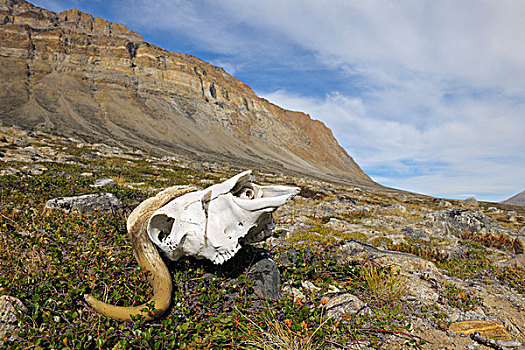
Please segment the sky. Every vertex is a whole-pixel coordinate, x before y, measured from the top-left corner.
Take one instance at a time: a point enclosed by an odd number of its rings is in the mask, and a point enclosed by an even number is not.
[[[439,197],[461,199],[473,196],[480,200],[501,201],[525,189],[525,44],[525,0],[511,0],[219,0],[32,0],[33,4],[58,12],[73,8],[120,23],[142,34],[145,40],[171,51],[187,53],[219,66],[251,87],[257,94],[284,108],[304,112],[326,124],[340,143],[369,176],[383,185]]]

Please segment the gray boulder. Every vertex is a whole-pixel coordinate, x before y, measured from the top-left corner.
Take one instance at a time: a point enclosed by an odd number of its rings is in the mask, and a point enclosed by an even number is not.
[[[273,260],[267,258],[259,261],[250,268],[247,274],[247,279],[254,282],[254,288],[257,296],[265,298],[277,299],[279,298],[280,282],[280,273],[276,264]]]
[[[508,230],[505,229],[484,214],[478,211],[467,210],[463,209],[452,208],[433,212],[430,215],[436,226],[441,228],[448,233],[460,237],[466,233],[476,232],[480,234],[485,234],[508,233]]]
[[[95,212],[111,212],[122,208],[122,202],[117,197],[110,193],[101,193],[97,194],[92,194],[70,197],[61,197],[53,199],[47,201],[45,208],[50,210],[57,209],[68,213],[75,212],[82,214],[89,214]]]

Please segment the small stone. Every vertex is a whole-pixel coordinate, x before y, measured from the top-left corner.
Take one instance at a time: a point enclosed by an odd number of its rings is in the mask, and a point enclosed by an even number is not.
[[[289,285],[284,285],[281,291],[283,295],[292,295],[293,297],[294,302],[300,301],[304,301],[306,298],[304,294],[298,289]]]
[[[349,204],[356,205],[358,204],[358,201],[352,198],[344,196],[345,195],[335,195],[336,199],[340,202]]]
[[[329,287],[329,293],[339,293],[340,291],[340,289],[339,288],[335,286],[330,284]]]
[[[407,234],[410,238],[418,240],[426,241],[430,241],[430,238],[424,233],[421,230],[415,229],[411,227],[406,227],[402,229],[401,232]]]
[[[304,289],[309,290],[309,291],[314,293],[322,289],[318,287],[313,284],[312,282],[308,281],[303,281],[302,280],[301,285]]]
[[[24,166],[20,169],[24,172],[29,173],[32,175],[40,175],[44,173],[44,172],[48,170],[48,168],[40,164],[29,164],[31,165]]]
[[[498,340],[512,340],[512,337],[507,331],[502,323],[498,321],[493,321],[476,320],[472,321],[465,321],[452,323],[448,329],[453,332],[462,334],[467,335],[473,334],[477,332],[482,336]]]
[[[9,169],[0,170],[0,176],[15,175],[19,174],[20,172],[20,170],[13,168],[7,168]]]
[[[14,143],[15,143],[16,146],[23,148],[31,146],[31,144],[28,140],[24,139],[16,139]]]
[[[338,318],[345,317],[353,317],[356,313],[365,311],[370,313],[369,309],[364,302],[354,295],[350,293],[345,293],[331,297],[325,296],[321,299],[326,301],[325,308],[327,312],[328,317],[334,317]]]
[[[89,177],[93,176],[93,173],[89,172],[84,172],[80,174],[80,176]]]
[[[440,207],[444,207],[448,208],[453,207],[452,203],[449,202],[444,200],[440,200],[438,204]]]
[[[247,273],[248,280],[254,281],[254,289],[258,297],[275,299],[279,299],[280,283],[280,273],[277,266],[273,260],[267,258],[259,261],[252,266]]]
[[[513,246],[515,254],[524,254],[525,252],[525,243],[524,239],[520,237],[517,237],[514,239]]]
[[[402,204],[396,204],[386,207],[385,209],[389,210],[398,211],[401,213],[407,213],[408,211],[404,205]]]
[[[93,184],[89,186],[95,188],[99,187],[103,187],[114,186],[118,184],[113,180],[111,179],[99,179]]]
[[[525,226],[524,226],[519,229],[519,233],[524,234],[525,234]]]

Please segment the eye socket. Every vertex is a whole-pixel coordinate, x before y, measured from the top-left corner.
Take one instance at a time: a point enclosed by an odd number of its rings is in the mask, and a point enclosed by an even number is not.
[[[239,192],[237,196],[242,199],[254,199],[255,197],[255,192],[253,189],[245,187],[246,188],[242,188],[240,192]]]

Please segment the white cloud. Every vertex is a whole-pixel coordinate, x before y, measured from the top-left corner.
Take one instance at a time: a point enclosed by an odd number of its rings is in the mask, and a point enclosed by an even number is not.
[[[310,113],[313,118],[325,121],[341,144],[369,174],[377,174],[376,181],[390,186],[443,197],[460,198],[466,193],[474,193],[478,199],[493,200],[502,200],[516,192],[522,187],[525,176],[525,142],[522,132],[525,128],[525,120],[522,116],[523,106],[511,107],[504,104],[494,105],[489,102],[462,100],[460,108],[450,108],[449,112],[454,114],[427,123],[423,129],[418,127],[410,120],[383,120],[369,114],[362,100],[335,93],[321,98],[306,98],[283,91],[261,94],[266,98],[286,108]],[[441,112],[448,110],[446,105]]]
[[[284,37],[315,52],[327,62],[352,65],[354,69],[367,71],[370,66],[402,67],[414,71],[436,74],[445,78],[460,78],[476,84],[487,85],[499,84],[509,89],[523,91],[523,79],[525,72],[525,47],[521,44],[525,33],[525,2],[519,0],[511,1],[487,1],[465,0],[424,1],[418,0],[393,2],[372,0],[362,1],[337,1],[323,2],[315,0],[291,0],[284,2],[280,0],[252,1],[225,0],[220,2],[226,14],[242,22],[265,30],[280,31]]]

